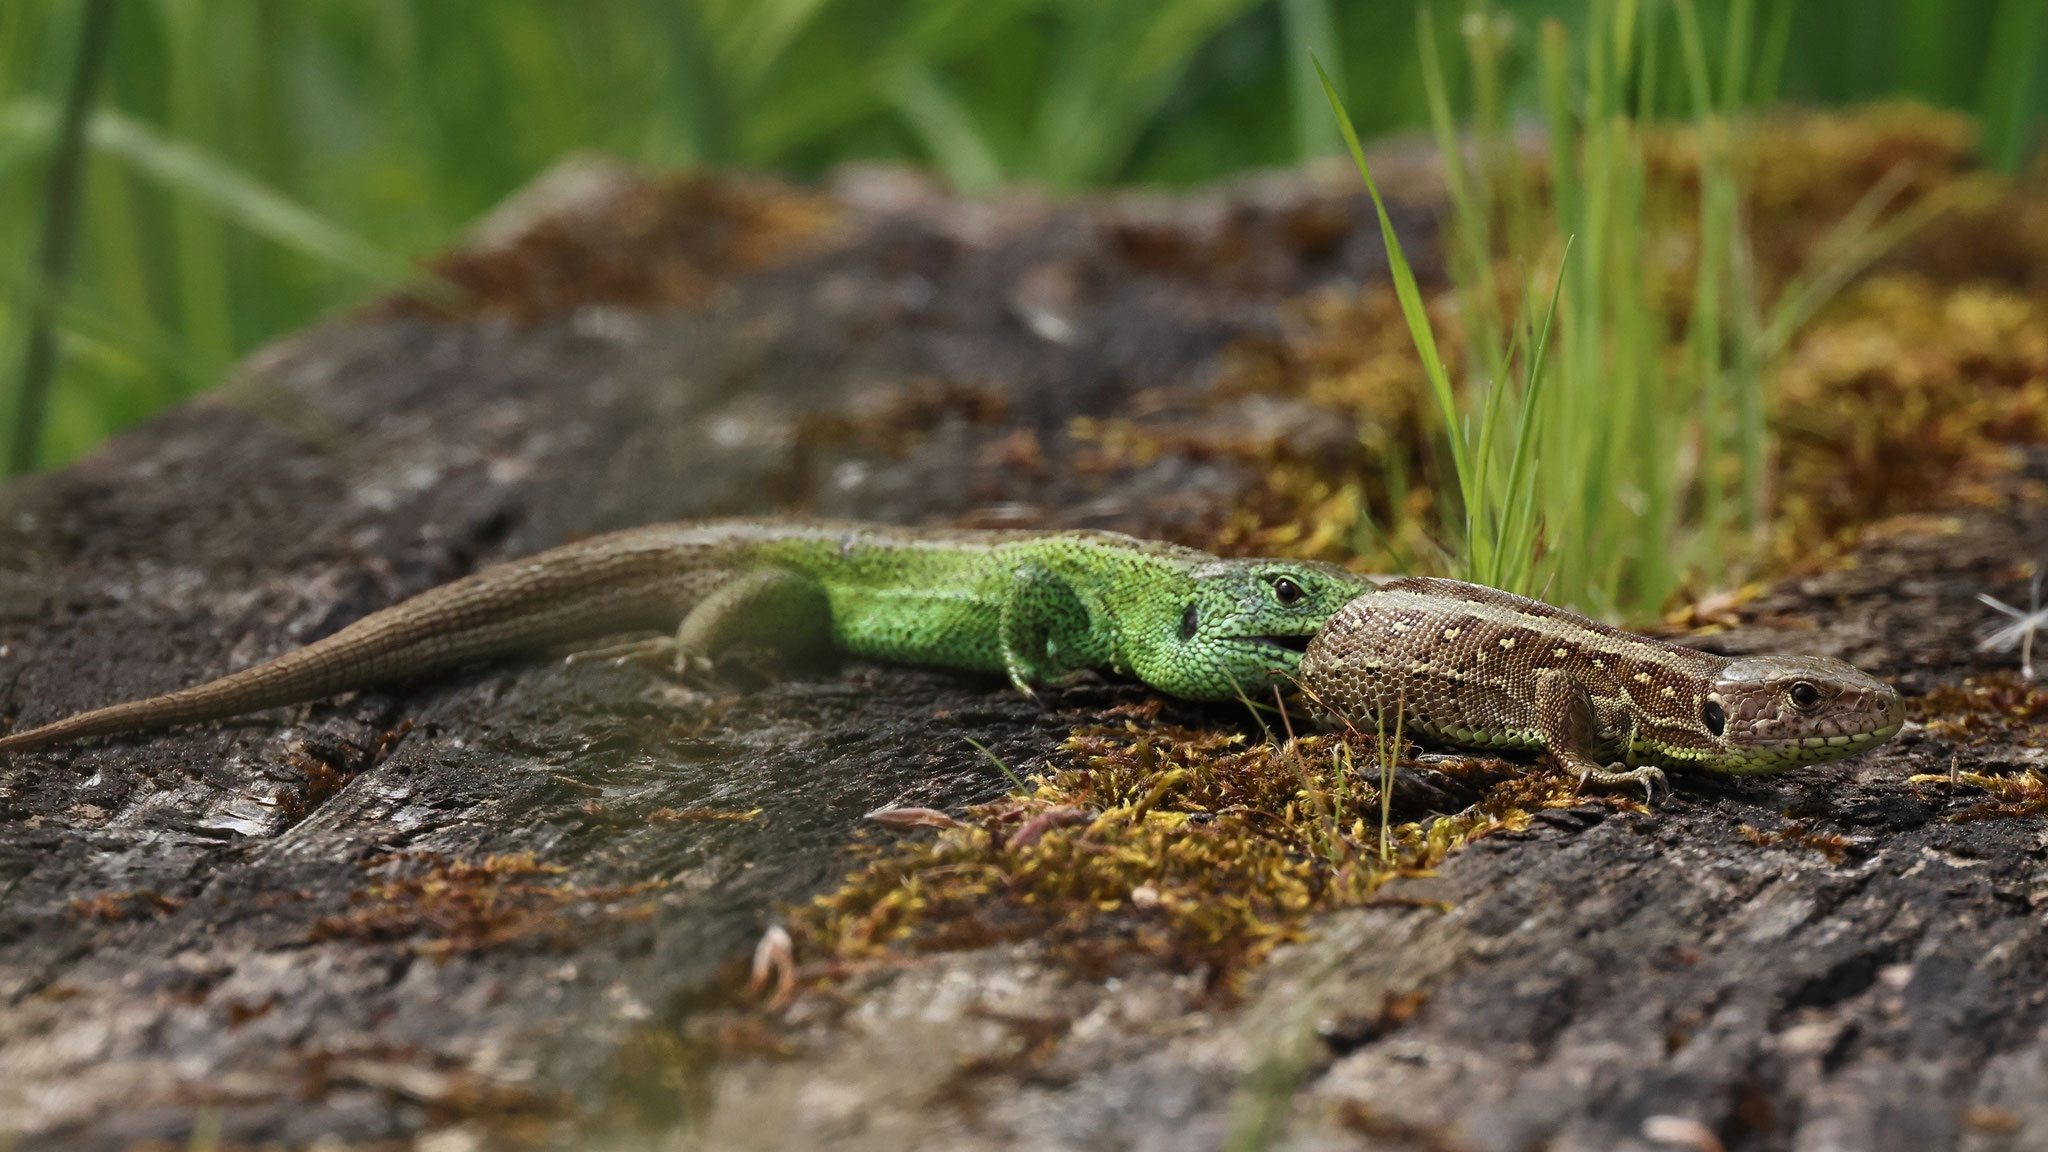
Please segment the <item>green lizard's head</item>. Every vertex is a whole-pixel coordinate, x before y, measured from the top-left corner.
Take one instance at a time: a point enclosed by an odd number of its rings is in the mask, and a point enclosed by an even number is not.
[[[1888,740],[1903,724],[1903,707],[1896,689],[1842,661],[1823,657],[1761,656],[1734,659],[1721,673],[1702,700],[1699,721],[1719,746],[1717,769],[1736,774],[1769,772],[1846,757]]]
[[[1157,626],[1162,642],[1143,646],[1134,671],[1154,687],[1180,697],[1197,700],[1228,700],[1241,693],[1255,698],[1269,694],[1273,685],[1289,683],[1313,634],[1349,600],[1374,588],[1368,580],[1334,565],[1311,561],[1249,559],[1208,561],[1193,569],[1187,598],[1161,607],[1172,610]]]

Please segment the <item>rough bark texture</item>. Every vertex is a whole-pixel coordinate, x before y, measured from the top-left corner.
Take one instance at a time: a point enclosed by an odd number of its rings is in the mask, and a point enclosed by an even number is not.
[[[1733,781],[1687,776],[1653,815],[1617,815],[1594,808],[1547,811],[1529,832],[1491,837],[1450,858],[1436,878],[1394,882],[1384,896],[1443,905],[1340,912],[1266,968],[1239,1010],[1211,1017],[1200,980],[1153,975],[1102,986],[1046,969],[1030,950],[946,957],[868,981],[846,1021],[812,1026],[802,1058],[721,1069],[708,1146],[744,1148],[1213,1148],[1258,1131],[1265,1147],[1512,1150],[1689,1148],[1644,1137],[1684,1117],[1733,1149],[1867,1150],[2048,1148],[2047,875],[2040,817],[1950,821],[1984,800],[1976,790],[1904,782],[1914,773],[2041,766],[2038,746],[1957,747],[1912,728],[1874,755],[1778,777]],[[2048,549],[2048,514],[1980,514],[1865,550],[1857,567],[1801,581],[1755,606],[1780,626],[1723,633],[1715,646],[1732,652],[1788,647],[1854,658],[1915,688],[1956,679],[1966,668],[1973,593],[2022,555]]]
[[[1693,1116],[1734,1149],[2048,1148],[2047,873],[2039,818],[1948,822],[1982,796],[1904,783],[1958,750],[1915,730],[1874,756],[1770,780],[1685,779],[1652,816],[1552,811],[1531,832],[1486,840],[1398,894],[1431,903],[1335,915],[1256,976],[1241,1007],[1219,1009],[1194,976],[1145,971],[1092,981],[1019,948],[940,956],[852,982],[845,1011],[798,1013],[767,1056],[743,1055],[748,1016],[709,1004],[775,913],[841,877],[864,813],[888,803],[956,809],[1006,786],[968,737],[1028,771],[1077,723],[1143,694],[1127,684],[1081,685],[1038,707],[989,678],[868,666],[701,690],[644,670],[535,660],[214,726],[59,748],[0,768],[0,1127],[33,1148],[116,1149],[218,1123],[224,1144],[399,1143],[427,1134],[445,1148],[646,1137],[712,1148],[1220,1148],[1231,1130],[1285,1147],[1644,1148],[1646,1117]],[[1356,197],[1301,178],[1186,199],[960,206],[892,174],[858,174],[804,210],[829,223],[758,268],[720,248],[659,308],[627,291],[448,320],[390,308],[332,323],[259,356],[225,397],[180,409],[75,467],[10,491],[0,532],[0,707],[20,724],[191,682],[274,654],[479,565],[632,523],[781,509],[899,521],[1089,525],[1159,533],[1214,521],[1253,481],[1236,463],[1187,453],[1115,470],[1077,469],[1068,420],[1195,404],[1233,341],[1270,335],[1285,297],[1380,275],[1377,229]],[[1920,692],[1971,671],[1977,590],[2012,591],[2014,564],[2048,550],[2048,512],[2013,506],[1870,544],[1856,564],[1788,586],[1747,611],[1762,624],[1713,638],[1725,650],[1785,647],[1846,657]],[[580,242],[561,220],[619,211],[618,178],[598,173],[545,213],[485,230],[493,247],[547,230],[556,257]],[[1256,397],[1236,412],[1309,456],[1349,437]],[[1965,770],[2041,765],[2040,750],[2005,742],[1959,750]],[[689,1024],[722,1020],[725,1043],[683,1043]],[[1796,818],[1804,831],[1765,847],[1739,829],[1782,830]],[[1230,712],[1184,709],[1183,722],[1237,725]]]

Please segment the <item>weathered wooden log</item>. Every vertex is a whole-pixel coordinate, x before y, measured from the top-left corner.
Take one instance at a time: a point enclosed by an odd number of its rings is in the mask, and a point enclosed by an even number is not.
[[[668,1130],[709,1147],[1221,1147],[1232,1130],[1301,1147],[1640,1148],[1687,1116],[1734,1149],[2047,1147],[2042,826],[2022,817],[1955,822],[1982,794],[1904,782],[1911,772],[2038,765],[2039,750],[2010,735],[1969,747],[1921,728],[1876,754],[1788,777],[1738,782],[1689,779],[1650,816],[1565,809],[1452,857],[1437,879],[1397,882],[1388,906],[1330,916],[1221,1008],[1193,973],[1140,969],[1108,981],[1060,968],[1027,944],[934,956],[848,981],[842,1014],[808,1000],[771,1030],[719,991],[777,911],[836,884],[865,813],[889,803],[957,810],[1007,787],[970,737],[1019,770],[1040,766],[1070,730],[1144,694],[1127,684],[1084,684],[1034,705],[992,678],[859,665],[787,677],[730,667],[707,688],[641,669],[532,660],[217,725],[52,749],[0,769],[0,1130],[26,1147],[102,1149],[219,1130],[223,1144],[401,1141],[431,1132],[453,1149]],[[1378,230],[1348,184],[1287,177],[1188,198],[960,204],[899,173],[850,173],[825,195],[720,177],[647,182],[599,169],[551,178],[440,268],[467,296],[367,308],[258,355],[232,386],[7,494],[0,549],[0,710],[20,724],[191,682],[267,657],[478,565],[632,523],[784,509],[908,522],[977,521],[1199,535],[1257,483],[1244,461],[1194,450],[1105,463],[1071,420],[1203,408],[1227,351],[1274,337],[1284,300],[1380,276]],[[1921,692],[1972,671],[1973,597],[2048,545],[2048,513],[2026,505],[1969,513],[1949,535],[1898,535],[1747,610],[1760,624],[1713,642],[1840,654]],[[1303,459],[1346,448],[1353,435],[1281,396],[1223,409]],[[1183,723],[1244,727],[1228,710],[1181,710]],[[1404,227],[1429,217],[1423,189],[1406,200]]]

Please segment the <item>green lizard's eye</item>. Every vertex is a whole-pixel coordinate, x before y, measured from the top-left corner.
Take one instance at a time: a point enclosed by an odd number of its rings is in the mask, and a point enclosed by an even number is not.
[[[1275,597],[1282,606],[1293,606],[1302,600],[1305,594],[1302,588],[1291,578],[1281,577],[1274,580],[1272,587]]]
[[[1795,705],[1802,709],[1809,709],[1815,707],[1820,701],[1820,693],[1814,685],[1804,681],[1799,681],[1792,685],[1789,691],[1790,696]]]

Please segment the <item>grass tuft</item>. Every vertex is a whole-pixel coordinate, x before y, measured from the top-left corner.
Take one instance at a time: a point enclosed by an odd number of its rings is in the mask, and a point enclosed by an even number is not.
[[[1468,148],[1454,122],[1429,17],[1420,19],[1425,84],[1452,209],[1448,247],[1460,356],[1446,354],[1341,101],[1326,93],[1379,218],[1394,289],[1436,420],[1428,434],[1450,487],[1433,501],[1435,552],[1450,575],[1556,601],[1605,618],[1652,619],[1682,592],[1740,584],[1771,560],[1773,361],[1837,290],[1948,206],[1933,196],[1894,212],[1909,177],[1898,167],[1847,211],[1792,276],[1764,267],[1748,234],[1744,159],[1752,155],[1743,103],[1750,86],[1751,4],[1735,4],[1717,76],[1692,2],[1643,8],[1618,0],[1593,0],[1575,37],[1553,20],[1542,25],[1539,58],[1549,151],[1540,157],[1510,136],[1497,97],[1504,39],[1512,30],[1496,19],[1467,19],[1466,53],[1475,106]],[[1673,34],[1690,117],[1675,131],[1654,121],[1661,37]],[[1386,542],[1429,531],[1402,521],[1415,511],[1393,500],[1380,518],[1364,505],[1356,516]],[[1399,454],[1386,454],[1389,497],[1423,487]],[[1687,151],[1685,181],[1659,160],[1674,140]],[[1384,417],[1372,412],[1361,440],[1384,441]]]

